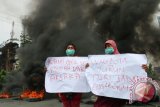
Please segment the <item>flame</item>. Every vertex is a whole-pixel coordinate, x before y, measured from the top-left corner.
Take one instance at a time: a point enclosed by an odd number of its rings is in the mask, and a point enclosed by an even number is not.
[[[27,98],[30,99],[41,99],[41,101],[44,97],[44,90],[38,91],[25,90],[20,96],[21,99]]]
[[[21,99],[28,98],[29,98],[29,96],[31,92],[31,90],[25,90],[20,96]]]
[[[9,93],[5,92],[4,92],[0,94],[0,98],[10,98],[11,96]]]
[[[39,99],[43,99],[44,97],[44,90],[40,90],[42,91],[32,91],[30,95],[29,96],[30,99],[35,99],[33,98]]]

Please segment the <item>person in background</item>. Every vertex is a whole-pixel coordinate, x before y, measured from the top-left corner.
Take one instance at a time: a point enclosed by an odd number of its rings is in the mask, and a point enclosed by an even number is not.
[[[58,95],[63,104],[63,107],[80,107],[80,104],[82,93],[58,93]],[[76,52],[76,46],[73,44],[71,43],[67,45],[65,49],[66,55],[70,57],[74,57]]]

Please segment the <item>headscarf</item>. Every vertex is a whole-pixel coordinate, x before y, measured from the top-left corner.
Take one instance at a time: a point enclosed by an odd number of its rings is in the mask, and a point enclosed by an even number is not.
[[[116,42],[113,40],[108,40],[104,43],[107,44],[111,44],[112,48],[113,46],[114,52],[113,54],[120,54],[117,48]]]

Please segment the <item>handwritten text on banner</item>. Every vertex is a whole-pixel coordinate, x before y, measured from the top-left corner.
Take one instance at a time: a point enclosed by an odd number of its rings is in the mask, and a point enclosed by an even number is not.
[[[138,81],[147,77],[147,73],[141,68],[142,64],[147,64],[147,60],[145,55],[139,54],[120,54],[118,55],[90,55],[89,58],[89,68],[87,68],[86,73],[86,77],[91,88],[91,91],[95,94],[101,96],[111,97],[125,99],[130,99],[130,89],[132,84]]]
[[[86,57],[48,57],[45,64],[47,69],[45,80],[45,85],[46,91],[51,93],[64,92],[90,92],[90,88],[87,82],[85,75],[85,66],[88,61],[88,58]]]

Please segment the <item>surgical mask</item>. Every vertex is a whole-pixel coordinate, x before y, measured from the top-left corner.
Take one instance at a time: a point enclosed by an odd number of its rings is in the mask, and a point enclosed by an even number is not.
[[[69,56],[73,56],[75,54],[75,50],[71,49],[67,49],[66,51],[66,55]]]
[[[105,49],[105,54],[113,54],[114,53],[114,49],[111,47]]]

